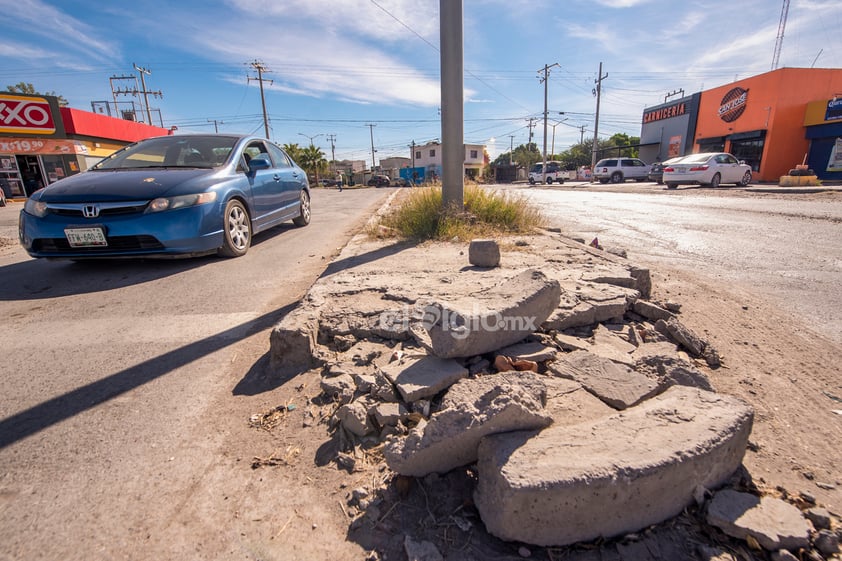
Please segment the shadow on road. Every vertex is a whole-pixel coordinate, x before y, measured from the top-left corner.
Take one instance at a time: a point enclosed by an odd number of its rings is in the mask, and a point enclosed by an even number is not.
[[[8,446],[72,417],[173,372],[177,369],[210,354],[235,344],[246,338],[269,328],[295,307],[297,303],[292,304],[193,343],[184,346],[41,403],[0,421],[0,449]],[[271,389],[268,385],[258,386],[248,375],[237,387],[251,385],[251,391]],[[272,384],[281,385],[285,380],[276,380]],[[257,363],[250,373],[257,371]]]

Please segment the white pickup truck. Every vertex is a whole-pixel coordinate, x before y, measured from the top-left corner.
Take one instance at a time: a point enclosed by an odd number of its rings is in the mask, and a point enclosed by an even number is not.
[[[563,162],[553,161],[547,161],[546,183],[551,184],[555,182],[563,184],[565,180],[575,180],[577,175],[575,170],[565,170]],[[530,184],[540,183],[544,182],[543,166],[543,162],[538,162],[529,170],[528,179]]]

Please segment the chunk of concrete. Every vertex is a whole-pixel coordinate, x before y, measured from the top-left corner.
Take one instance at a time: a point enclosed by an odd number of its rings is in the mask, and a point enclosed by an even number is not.
[[[658,382],[659,390],[663,390],[672,385],[682,385],[700,388],[709,391],[714,391],[708,377],[691,363],[674,355],[654,354],[641,355],[635,363],[635,370]]]
[[[650,302],[643,300],[637,300],[633,306],[633,310],[638,314],[652,321],[662,320],[666,321],[674,317],[674,314],[667,310]]]
[[[373,411],[374,416],[377,422],[381,426],[395,426],[403,419],[408,416],[409,412],[403,404],[399,403],[380,403],[374,406]]]
[[[478,484],[473,498],[488,531],[501,539],[547,546],[560,546],[633,532],[675,516],[694,501],[694,491],[697,487],[716,488],[725,482],[741,463],[752,426],[753,414],[749,407],[737,399],[687,387],[675,386],[658,396],[632,409],[590,422],[567,426],[554,425],[538,433],[523,432],[493,435],[483,439],[478,450]]]
[[[750,535],[766,550],[773,551],[781,549],[794,550],[804,547],[809,547],[811,525],[798,508],[782,500],[772,497],[760,497],[730,489],[726,489],[716,493],[707,508],[707,520],[709,524],[719,527],[724,533],[739,539],[745,539]]]
[[[586,351],[576,351],[560,356],[557,361],[549,365],[548,370],[552,374],[576,381],[583,385],[588,391],[613,408],[621,410],[631,407],[655,394],[658,390],[657,382],[624,365]]]
[[[593,346],[589,349],[592,353],[615,362],[631,366],[635,363],[631,355],[635,351],[637,347],[600,323],[594,331],[593,338]]]
[[[318,320],[313,315],[303,311],[299,308],[284,317],[272,330],[270,334],[270,365],[272,369],[282,372],[303,372],[323,364],[317,353]]]
[[[497,354],[503,355],[515,360],[526,360],[536,362],[544,362],[554,360],[558,354],[556,349],[546,346],[539,342],[529,342],[509,346],[498,350]]]
[[[381,371],[396,387],[405,401],[409,402],[432,397],[468,375],[468,370],[456,361],[427,355],[408,355],[381,367]]]
[[[385,461],[394,472],[410,476],[423,476],[433,473],[444,473],[453,469],[476,461],[478,444],[483,437],[495,433],[538,429],[548,426],[553,420],[543,411],[546,395],[540,376],[530,372],[511,372],[460,381],[450,388],[442,402],[442,409],[433,415],[428,422],[419,423],[404,437],[388,442],[384,448]]]
[[[451,303],[433,302],[423,307],[423,319],[412,324],[412,331],[418,342],[436,356],[443,358],[468,357],[494,351],[517,342],[536,331],[558,305],[560,296],[559,281],[548,279],[540,270],[528,269],[522,273],[485,292],[463,301]]]
[[[499,266],[501,257],[500,247],[497,241],[492,239],[477,239],[471,241],[469,247],[469,260],[470,264],[478,267],[491,268]]]
[[[368,411],[370,404],[363,401],[359,400],[340,406],[336,413],[336,416],[346,430],[358,436],[364,436],[374,431],[374,427],[369,418]]]

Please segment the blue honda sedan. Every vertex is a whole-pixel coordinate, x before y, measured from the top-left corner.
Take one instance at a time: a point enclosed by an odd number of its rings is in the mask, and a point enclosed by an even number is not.
[[[277,145],[265,139],[248,136],[209,134],[168,136],[146,139],[123,148],[84,172],[58,181],[36,192],[27,200],[19,218],[19,239],[26,251],[33,257],[80,259],[96,258],[189,256],[215,253],[227,257],[243,256],[248,250],[254,234],[290,220],[297,226],[307,226],[311,215],[309,187],[306,173]]]

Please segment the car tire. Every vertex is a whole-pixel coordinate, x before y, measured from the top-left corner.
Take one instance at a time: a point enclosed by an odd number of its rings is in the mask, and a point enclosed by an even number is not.
[[[561,186],[562,183],[563,185],[565,181],[564,178],[558,178],[557,181]]]
[[[547,177],[546,180],[547,185],[552,185],[553,181],[553,178],[551,177]]]
[[[678,184],[676,183],[668,182],[666,185],[668,189],[673,190],[677,188]]]
[[[611,175],[610,179],[612,183],[622,183],[623,181],[623,175],[619,172],[615,172]]]
[[[719,187],[721,179],[721,177],[719,173],[715,173],[711,180],[710,184],[709,185],[710,187],[715,189]]]
[[[535,180],[533,178],[529,178],[529,180],[528,181],[530,185],[534,185],[535,184]]]
[[[226,204],[223,220],[223,244],[218,250],[219,255],[225,257],[239,257],[246,254],[251,244],[252,230],[249,216],[243,203],[236,199],[232,199]]]
[[[752,175],[751,171],[746,171],[746,172],[741,180],[738,184],[739,186],[744,187],[748,185],[751,181],[752,177]]]
[[[302,189],[300,195],[300,212],[299,216],[293,219],[294,225],[300,227],[307,226],[310,222],[311,217],[310,198],[307,192]]]

